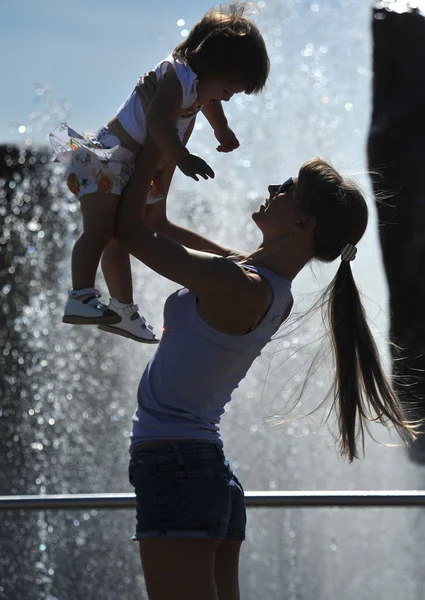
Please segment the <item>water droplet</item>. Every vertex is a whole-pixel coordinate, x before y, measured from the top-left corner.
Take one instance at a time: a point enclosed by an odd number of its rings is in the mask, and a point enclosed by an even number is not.
[[[184,30],[181,30],[181,36],[183,37],[187,37],[189,33],[190,32],[186,29],[182,29]]]
[[[185,20],[180,18],[180,19],[177,20],[177,24],[180,28],[181,27],[185,25]]]

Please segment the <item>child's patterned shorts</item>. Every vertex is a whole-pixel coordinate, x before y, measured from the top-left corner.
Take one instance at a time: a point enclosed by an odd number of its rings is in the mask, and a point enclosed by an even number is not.
[[[105,126],[99,129],[96,133],[83,136],[69,127],[67,123],[63,123],[48,136],[54,152],[53,160],[68,164],[67,177],[67,185],[71,192],[80,198],[86,194],[95,193],[107,193],[120,195],[128,182],[134,169],[135,154],[124,147],[118,137]]]

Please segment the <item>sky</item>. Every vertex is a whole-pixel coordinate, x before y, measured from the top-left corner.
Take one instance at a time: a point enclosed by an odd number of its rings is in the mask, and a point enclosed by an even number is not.
[[[182,32],[192,26],[212,4],[211,0],[157,0],[150,2],[143,0],[76,0],[72,2],[61,0],[0,0],[0,47],[2,59],[0,67],[1,94],[0,99],[0,143],[22,141],[29,138],[37,142],[46,141],[46,136],[56,124],[42,119],[51,115],[51,121],[66,115],[78,130],[95,130],[109,120],[134,86],[137,78],[163,58],[183,39]]]

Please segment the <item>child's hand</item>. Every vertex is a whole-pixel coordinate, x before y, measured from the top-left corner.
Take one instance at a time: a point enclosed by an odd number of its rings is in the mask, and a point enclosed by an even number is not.
[[[208,164],[204,160],[197,156],[189,153],[177,164],[179,168],[186,176],[191,177],[196,181],[199,181],[197,175],[199,175],[205,179],[214,178],[215,176],[214,172]]]
[[[238,148],[240,144],[233,131],[227,126],[222,130],[216,130],[215,133],[216,138],[221,144],[215,149],[219,152],[226,152],[224,153],[230,152]]]

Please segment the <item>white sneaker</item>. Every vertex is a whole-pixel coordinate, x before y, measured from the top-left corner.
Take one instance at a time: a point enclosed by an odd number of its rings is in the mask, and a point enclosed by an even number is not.
[[[63,323],[85,325],[112,324],[116,324],[121,321],[121,317],[115,312],[99,301],[101,294],[96,288],[85,288],[78,290],[70,290],[66,304],[62,321]]]
[[[125,337],[133,340],[139,342],[151,344],[158,344],[160,340],[156,336],[151,325],[147,324],[146,319],[138,314],[139,307],[135,304],[122,304],[115,299],[111,298],[108,308],[115,312],[122,318],[118,325],[100,324],[99,329]]]

